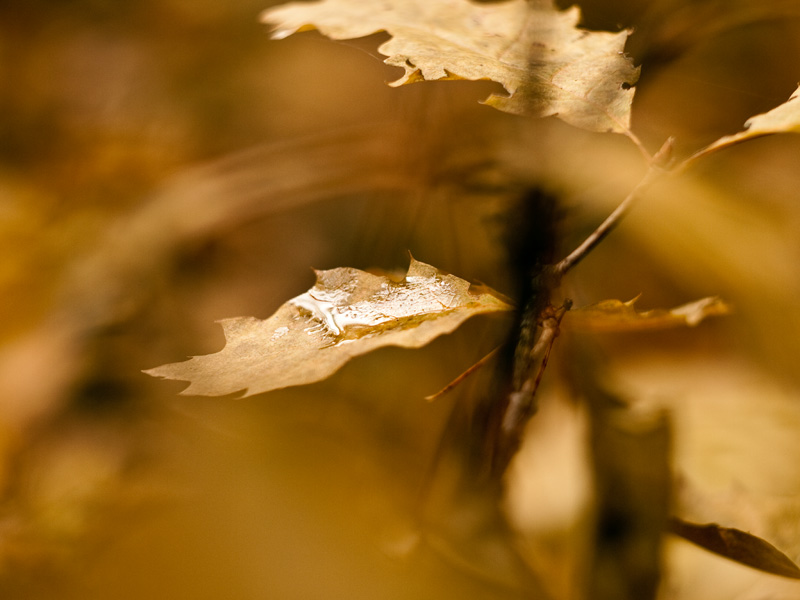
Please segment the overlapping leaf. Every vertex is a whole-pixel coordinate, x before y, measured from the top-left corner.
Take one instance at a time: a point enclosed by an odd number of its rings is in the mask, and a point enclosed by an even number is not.
[[[288,301],[265,321],[250,316],[221,320],[227,345],[215,354],[194,357],[184,362],[164,365],[144,372],[154,376],[191,382],[181,394],[217,396],[244,391],[246,396],[290,386],[306,384],[324,379],[339,369],[352,358],[385,346],[420,347],[442,334],[450,333],[468,318],[481,313],[510,310],[511,306],[487,288],[471,288],[469,282],[413,259],[404,281],[397,283],[387,278],[351,268],[339,268],[317,272],[317,282],[309,291]]]
[[[731,310],[730,306],[717,297],[708,297],[670,309],[659,309],[639,311],[634,307],[638,297],[626,302],[615,300],[605,300],[589,306],[574,310],[568,313],[566,324],[576,329],[602,332],[619,331],[635,331],[653,329],[660,329],[678,326],[695,326],[707,317],[729,314]]]
[[[509,0],[499,3],[479,4],[464,0],[385,0],[381,2],[365,2],[361,0],[323,0],[316,2],[292,3],[269,9],[262,14],[262,21],[274,26],[274,38],[284,38],[298,31],[316,29],[332,39],[351,39],[382,31],[388,32],[392,38],[378,48],[388,58],[383,62],[405,69],[405,75],[391,85],[399,85],[424,80],[461,79],[486,79],[502,83],[510,96],[492,95],[484,102],[503,111],[539,117],[555,115],[572,125],[593,131],[628,133],[633,92],[631,88],[638,78],[638,70],[623,53],[628,33],[592,32],[576,27],[581,14],[575,7],[562,12],[555,9],[551,0]]]

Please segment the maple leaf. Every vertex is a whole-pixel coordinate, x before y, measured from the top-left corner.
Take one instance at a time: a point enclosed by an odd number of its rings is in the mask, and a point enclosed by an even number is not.
[[[745,122],[745,129],[735,134],[721,138],[704,148],[688,159],[687,163],[699,157],[753,138],[780,133],[800,132],[800,85],[788,100],[768,112],[753,116]]]
[[[164,365],[143,372],[153,376],[191,382],[181,394],[215,396],[244,391],[247,396],[290,386],[312,383],[326,378],[355,357],[385,346],[421,347],[440,335],[452,332],[467,319],[478,314],[513,309],[498,294],[483,286],[472,286],[466,281],[412,258],[406,277],[402,282],[393,282],[389,278],[346,267],[316,272],[317,282],[310,290],[286,302],[267,320],[243,317],[221,320],[227,345],[215,354],[193,357],[187,361]]]
[[[393,37],[377,49],[388,58],[383,62],[405,69],[405,75],[389,85],[397,86],[422,80],[487,79],[501,83],[510,95],[492,95],[484,102],[506,112],[538,117],[555,116],[574,126],[597,132],[609,131],[631,135],[629,128],[631,104],[639,71],[623,53],[628,33],[592,32],[576,27],[581,13],[575,6],[563,12],[555,9],[551,0],[512,0],[490,4],[479,4],[464,0],[387,0],[377,3],[358,0],[323,0],[316,2],[292,3],[268,9],[262,13],[262,21],[274,26],[273,37],[279,40],[299,31],[314,29],[335,40],[356,38],[384,31]]]
[[[595,304],[570,311],[567,315],[566,321],[570,326],[578,329],[603,332],[659,329],[680,326],[695,326],[707,317],[725,315],[731,313],[731,307],[717,297],[708,297],[670,309],[659,309],[639,311],[634,306],[639,296],[627,302],[617,300],[606,300]]]

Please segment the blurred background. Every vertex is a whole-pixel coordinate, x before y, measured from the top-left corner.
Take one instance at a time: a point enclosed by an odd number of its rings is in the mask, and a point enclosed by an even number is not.
[[[562,203],[561,253],[574,247],[639,181],[647,165],[623,136],[588,134],[551,119],[531,122],[477,104],[500,86],[485,82],[439,82],[392,89],[384,84],[399,76],[375,51],[385,35],[340,43],[311,32],[272,42],[257,15],[272,2],[188,0],[6,0],[0,7],[0,594],[5,598],[282,598],[491,598],[516,596],[430,548],[415,548],[414,510],[456,396],[423,401],[504,339],[508,323],[481,317],[419,351],[385,349],[360,359],[323,383],[244,399],[179,397],[183,384],[149,379],[140,370],[222,348],[221,318],[250,315],[263,318],[314,283],[312,270],[346,266],[404,272],[409,255],[470,280],[514,294],[502,236],[508,208],[525,190],[545,188]],[[674,424],[675,505],[684,517],[751,530],[800,560],[800,402],[798,391],[800,260],[800,137],[789,135],[759,139],[708,157],[688,172],[654,187],[615,233],[567,279],[562,293],[580,305],[641,294],[640,308],[671,306],[717,294],[734,304],[735,315],[686,331],[598,336],[612,384],[642,411],[668,409]],[[741,127],[747,118],[786,101],[800,79],[800,10],[793,1],[586,0],[581,6],[588,29],[635,28],[628,47],[642,74],[634,103],[633,128],[653,153],[672,134],[679,159]],[[542,412],[508,478],[506,511],[531,560],[551,560],[553,596],[570,597],[556,540],[573,533],[588,494],[585,415],[559,398],[569,352],[557,352],[544,383]],[[669,538],[663,598],[797,598],[797,584],[740,566]]]

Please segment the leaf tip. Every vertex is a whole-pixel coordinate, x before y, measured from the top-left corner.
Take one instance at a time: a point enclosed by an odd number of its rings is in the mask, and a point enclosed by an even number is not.
[[[683,316],[688,326],[696,326],[707,317],[712,316],[725,316],[733,313],[733,307],[717,296],[704,298],[692,303],[676,308],[673,312],[677,315]]]
[[[752,568],[768,573],[794,579],[800,579],[800,567],[780,550],[765,540],[746,532],[732,528],[723,527],[715,523],[697,524],[677,518],[671,518],[667,529],[674,534],[711,552]]]
[[[635,303],[641,298],[642,294],[641,292],[635,296],[630,300],[626,302],[622,303],[627,307],[634,307]]]

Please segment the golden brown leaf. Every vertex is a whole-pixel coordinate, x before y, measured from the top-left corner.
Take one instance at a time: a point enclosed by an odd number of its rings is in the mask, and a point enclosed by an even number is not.
[[[471,316],[483,313],[510,310],[511,306],[485,287],[471,290],[469,282],[412,259],[405,281],[397,283],[387,278],[352,268],[339,268],[317,272],[317,282],[309,291],[288,301],[266,320],[244,317],[221,320],[227,345],[215,354],[194,357],[187,361],[165,365],[144,372],[154,376],[191,382],[182,395],[225,395],[244,390],[247,396],[285,387],[316,382],[334,373],[352,358],[385,346],[421,347],[440,335],[450,333]]]
[[[757,137],[780,133],[800,133],[800,90],[800,85],[787,101],[767,112],[753,116],[745,122],[745,129],[735,134],[723,137],[696,153],[689,161],[718,150]]]
[[[725,315],[731,312],[730,306],[717,297],[708,297],[670,309],[658,309],[639,311],[634,307],[637,297],[629,301],[607,300],[585,307],[573,310],[568,313],[566,320],[571,327],[589,331],[608,332],[631,331],[667,328],[679,326],[695,326],[707,317]]]
[[[393,37],[377,49],[388,57],[384,63],[405,69],[405,75],[390,85],[397,86],[412,82],[450,79],[491,80],[502,84],[510,96],[492,95],[484,102],[506,112],[538,117],[557,116],[568,123],[591,131],[629,133],[630,111],[633,94],[631,87],[637,80],[639,71],[623,53],[628,33],[592,32],[576,27],[581,13],[574,7],[563,12],[555,9],[551,0],[512,0],[490,4],[479,4],[464,0],[388,0],[377,4],[357,0],[322,0],[318,2],[292,3],[269,9],[262,14],[262,21],[274,26],[273,37],[281,39],[299,31],[314,29],[333,39],[353,39],[385,30]]]

